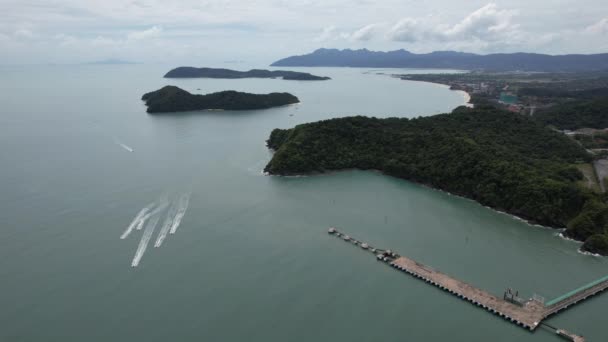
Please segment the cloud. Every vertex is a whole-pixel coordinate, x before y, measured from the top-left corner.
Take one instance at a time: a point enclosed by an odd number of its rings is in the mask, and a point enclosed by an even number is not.
[[[31,30],[27,29],[19,29],[14,32],[14,36],[18,38],[25,39],[32,39],[36,37],[36,33],[35,35]]]
[[[158,0],[56,0],[0,0],[3,10],[0,14],[0,63],[49,62],[99,59],[109,56],[143,61],[196,60],[210,56],[209,50],[220,60],[231,59],[235,53],[244,54],[262,63],[317,48],[321,45],[343,48],[368,48],[376,50],[403,48],[418,52],[448,49],[482,52],[531,51],[549,53],[582,53],[603,52],[607,51],[608,2],[604,0],[588,0],[582,7],[573,0],[538,0],[501,1],[497,0],[464,1],[432,0],[419,1],[389,0],[376,1],[368,0],[195,0],[166,1]]]
[[[375,37],[379,32],[382,28],[382,24],[369,24],[352,33],[350,36],[351,39],[355,41],[368,41]]]
[[[123,46],[136,44],[144,40],[160,37],[163,31],[162,27],[157,26],[153,26],[148,29],[143,30],[139,31],[133,31],[126,34],[125,36],[112,38],[104,36],[98,36],[94,38],[89,40],[90,44],[94,46],[104,47],[115,46],[119,45]]]
[[[142,31],[138,31],[130,32],[127,36],[127,40],[132,41],[140,40],[158,37],[162,32],[163,31],[162,27],[154,26],[150,28]]]
[[[109,38],[101,36],[96,37],[90,41],[91,45],[96,46],[102,47],[107,46],[111,46],[118,45],[122,43],[122,41]]]
[[[62,34],[56,34],[53,38],[54,40],[59,42],[60,46],[66,46],[76,44],[78,41],[75,37],[61,33]]]
[[[313,39],[313,41],[318,42],[324,42],[329,40],[334,39],[338,36],[337,29],[334,25],[323,28],[323,29],[320,35]]]
[[[424,27],[420,20],[412,18],[404,18],[395,24],[389,31],[387,35],[389,38],[391,40],[403,42],[414,42],[423,39],[424,35],[432,30],[432,29]]]
[[[385,28],[384,24],[375,23],[373,24],[366,25],[352,32],[340,30],[335,26],[331,26],[325,27],[319,35],[313,39],[313,42],[323,42],[340,40],[344,40],[354,42],[360,42],[369,41],[373,39]]]
[[[519,25],[513,22],[516,11],[500,9],[495,3],[490,3],[469,14],[459,22],[451,26],[435,22],[437,20],[431,16],[423,18],[405,18],[396,23],[388,33],[389,40],[403,42],[434,41],[444,42],[467,41],[493,41],[515,39],[520,37]]]
[[[608,33],[608,17],[602,19],[596,23],[587,27],[585,30],[586,33],[597,34],[604,34]]]
[[[495,3],[489,3],[470,14],[461,21],[450,28],[442,32],[437,33],[447,39],[460,39],[464,40],[469,39],[494,40],[505,38],[512,35],[519,29],[519,25],[513,23],[512,18],[517,13],[516,11],[499,9]]]

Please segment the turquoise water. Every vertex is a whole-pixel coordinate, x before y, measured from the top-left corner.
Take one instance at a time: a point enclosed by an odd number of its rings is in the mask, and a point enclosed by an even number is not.
[[[368,341],[399,341],[560,341],[545,330],[531,334],[488,313],[379,263],[368,254],[325,233],[330,225],[375,246],[389,248],[499,295],[508,286],[527,296],[537,293],[550,299],[607,274],[608,260],[578,253],[579,244],[558,238],[553,230],[531,226],[467,200],[373,172],[348,171],[319,176],[287,178],[263,176],[261,171],[271,155],[263,143],[273,128],[288,128],[300,123],[356,114],[412,117],[446,112],[463,103],[463,94],[436,85],[403,81],[374,73],[378,70],[318,68],[304,70],[334,78],[326,82],[299,82],[276,80],[165,80],[161,76],[173,66],[153,65],[1,67],[0,161],[2,166],[0,209],[0,341]],[[260,111],[187,113],[179,115],[147,116],[140,95],[169,83],[199,93],[230,89],[253,92],[288,91],[301,98],[302,104]],[[165,197],[170,203],[190,192],[189,206],[175,234],[168,234],[160,248],[153,248],[166,208],[137,267],[130,267],[145,229],[119,239],[140,209]],[[608,295],[600,295],[549,320],[552,325],[585,335],[592,341],[608,340],[608,333],[602,327]]]

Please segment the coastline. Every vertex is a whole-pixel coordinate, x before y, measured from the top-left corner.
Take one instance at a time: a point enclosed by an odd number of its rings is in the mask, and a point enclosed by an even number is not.
[[[376,173],[409,182],[413,184],[454,197],[476,203],[478,205],[484,208],[489,209],[496,213],[508,216],[517,221],[519,221],[531,227],[544,229],[553,231],[557,231],[557,233],[553,235],[565,240],[573,242],[582,245],[584,241],[577,240],[564,236],[563,233],[566,228],[562,227],[555,227],[543,225],[533,220],[523,217],[521,217],[507,211],[485,205],[471,198],[467,197],[431,186],[431,185],[393,176],[377,169],[369,169],[365,170],[354,168],[346,168],[348,169],[333,170],[329,170],[325,172],[314,172],[298,174],[291,174],[287,175],[279,174],[273,174],[262,170],[262,174],[265,176],[272,176],[286,178],[299,178],[317,176],[330,176],[341,172],[354,171],[367,171]],[[583,251],[580,247],[576,249],[580,253],[591,256],[603,256]]]
[[[454,90],[452,91],[460,92],[462,95],[465,101],[464,107],[465,106],[469,108],[474,108],[474,104],[472,103],[471,102],[471,95],[467,92],[463,90]]]
[[[532,228],[549,230],[557,232],[551,235],[563,240],[575,243],[580,246],[576,250],[577,253],[587,256],[594,257],[604,257],[604,255],[589,252],[582,250],[583,241],[578,240],[567,237],[562,233],[567,229],[563,227],[555,227],[543,225],[523,217],[521,217],[507,211],[485,205],[473,199],[437,188],[430,185],[402,178],[392,176],[380,170],[374,169],[365,170],[353,168],[348,169],[332,170],[325,172],[314,172],[302,174],[292,174],[288,175],[274,174],[267,172],[262,169],[261,174],[264,176],[272,176],[284,178],[300,178],[318,176],[330,176],[341,172],[350,171],[367,171],[376,173],[409,182],[416,185],[451,196],[474,203],[482,207],[490,210],[498,214],[505,215],[515,220],[523,223]]]
[[[457,90],[451,89],[451,86],[447,84],[434,82],[416,80],[404,79],[400,76],[402,75],[396,75],[394,74],[390,76],[400,79],[401,81],[416,82],[424,83],[429,84],[436,86],[442,87],[443,88],[447,88],[452,91],[459,93],[463,96],[464,102],[463,106],[465,106],[469,108],[474,108],[474,104],[470,102],[471,100],[471,95],[467,92],[463,90]]]

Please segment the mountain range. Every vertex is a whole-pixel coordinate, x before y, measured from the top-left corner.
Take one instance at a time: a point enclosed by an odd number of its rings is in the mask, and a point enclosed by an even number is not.
[[[346,49],[342,50],[320,48],[309,54],[288,57],[274,62],[271,66],[293,67],[297,66],[320,67],[336,67],[413,68],[440,68],[493,71],[527,71],[550,72],[572,72],[608,70],[608,53],[586,55],[582,54],[552,55],[529,53],[502,53],[482,55],[478,54],[452,51],[439,51],[422,54],[413,53],[402,49],[387,52],[362,49],[356,50]]]

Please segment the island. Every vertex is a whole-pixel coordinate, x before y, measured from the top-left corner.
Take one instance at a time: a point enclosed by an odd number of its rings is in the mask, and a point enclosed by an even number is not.
[[[312,81],[325,80],[330,80],[330,77],[319,76],[313,75],[309,73],[301,72],[275,70],[271,71],[270,70],[254,69],[247,71],[240,71],[218,68],[179,67],[169,71],[164,77],[167,78],[207,78],[230,79],[253,78],[281,78],[285,80]]]
[[[187,111],[212,110],[245,110],[264,109],[298,103],[299,99],[295,96],[289,93],[254,94],[229,90],[204,95],[192,94],[176,86],[166,86],[158,90],[144,94],[141,99],[146,103],[148,113],[178,112]]]
[[[590,252],[608,255],[608,235],[604,229],[608,222],[608,207],[598,194],[581,185],[584,176],[577,166],[589,162],[591,157],[581,146],[561,133],[547,128],[528,117],[519,115],[491,106],[478,105],[474,108],[459,107],[451,113],[411,119],[403,118],[379,119],[359,116],[333,119],[299,125],[294,128],[273,130],[266,144],[276,152],[264,170],[270,175],[299,175],[351,169],[378,170],[388,175],[412,181],[477,201],[481,204],[516,216],[537,224],[558,228],[567,228],[563,235],[584,242],[582,249]]]
[[[608,70],[608,54],[551,55],[531,53],[501,53],[485,55],[454,51],[437,51],[429,53],[417,54],[402,49],[391,51],[372,51],[365,49],[352,50],[348,49],[341,50],[320,48],[309,54],[288,57],[274,62],[270,66],[309,67],[353,67],[376,68],[430,68],[476,70],[497,71],[531,71],[554,72],[558,71],[571,72]]]

